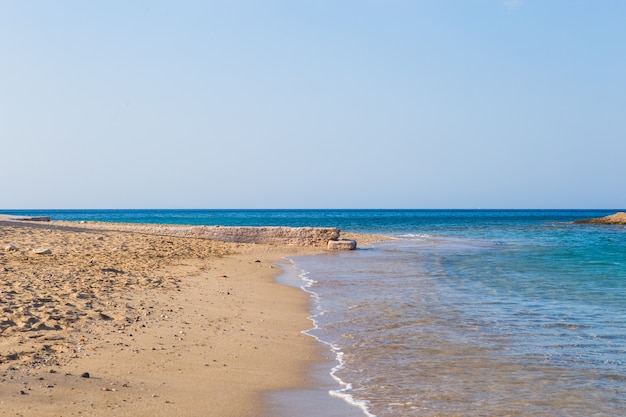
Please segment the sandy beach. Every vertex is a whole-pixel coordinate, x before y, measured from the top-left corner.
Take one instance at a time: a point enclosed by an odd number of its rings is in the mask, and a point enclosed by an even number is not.
[[[273,279],[281,270],[279,265],[284,255],[315,253],[321,249],[275,245],[228,243],[203,239],[76,227],[66,224],[0,221],[0,415],[88,416],[266,416],[262,400],[264,392],[308,385],[306,370],[324,355],[313,339],[300,333],[312,325],[308,319],[308,295],[297,289],[276,284]]]

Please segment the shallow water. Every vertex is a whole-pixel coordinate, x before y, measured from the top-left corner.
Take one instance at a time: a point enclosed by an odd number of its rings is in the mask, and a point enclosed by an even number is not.
[[[369,414],[379,416],[610,416],[626,415],[626,228],[584,227],[561,223],[524,221],[485,229],[480,223],[473,234],[469,223],[457,237],[436,233],[427,235],[407,234],[405,239],[354,252],[294,258],[295,264],[311,283],[310,290],[317,294],[317,328],[310,333],[331,345],[341,365],[334,375],[344,382],[344,389],[334,394],[365,405]]]

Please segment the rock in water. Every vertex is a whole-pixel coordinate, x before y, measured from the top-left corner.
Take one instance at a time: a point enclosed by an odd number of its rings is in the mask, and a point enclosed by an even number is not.
[[[626,213],[622,212],[619,212],[608,216],[597,218],[588,219],[575,221],[574,223],[577,224],[626,224]]]
[[[345,239],[341,239],[339,240],[329,240],[328,243],[327,248],[330,250],[352,250],[356,249],[357,245],[357,242],[353,240]]]

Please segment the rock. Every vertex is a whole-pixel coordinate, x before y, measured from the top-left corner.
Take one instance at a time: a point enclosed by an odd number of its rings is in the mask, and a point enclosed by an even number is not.
[[[114,268],[103,268],[100,270],[104,273],[111,273],[120,274],[124,274],[124,271]]]
[[[17,247],[12,245],[9,245],[5,247],[4,250],[8,252],[9,251],[17,251],[18,249]]]
[[[89,372],[83,372],[85,373],[81,374],[81,377],[84,378],[90,378],[90,376]]]
[[[196,226],[187,230],[170,228],[169,230],[182,232],[190,236],[220,241],[244,243],[271,244],[298,246],[303,246],[324,247],[328,241],[335,235],[339,235],[339,230],[335,228],[302,228],[280,227],[226,227]]]
[[[126,230],[134,232],[154,234],[165,236],[174,236],[200,238],[219,241],[243,243],[318,247],[325,247],[328,241],[335,237],[339,236],[340,230],[336,228],[266,226],[183,226],[161,225],[116,225],[112,230]],[[112,226],[102,225],[95,225],[91,227],[105,230]]]
[[[588,219],[580,220],[573,222],[576,224],[614,224],[621,225],[626,224],[626,213],[622,212],[619,212],[608,216],[597,218]]]
[[[16,221],[31,221],[44,222],[48,222],[51,220],[49,216],[13,216],[9,218],[9,220]]]
[[[327,248],[330,250],[352,250],[356,249],[357,245],[357,242],[353,240],[346,239],[342,239],[340,240],[329,240],[328,243]]]
[[[33,249],[32,253],[33,251],[35,254],[42,255],[47,255],[52,253],[51,249],[47,248],[42,248],[40,249]]]

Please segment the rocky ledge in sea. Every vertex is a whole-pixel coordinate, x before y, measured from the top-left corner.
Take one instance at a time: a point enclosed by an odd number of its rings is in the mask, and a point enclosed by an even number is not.
[[[617,213],[603,217],[597,218],[579,220],[572,223],[576,224],[595,224],[618,225],[626,225],[626,212],[617,212]]]

